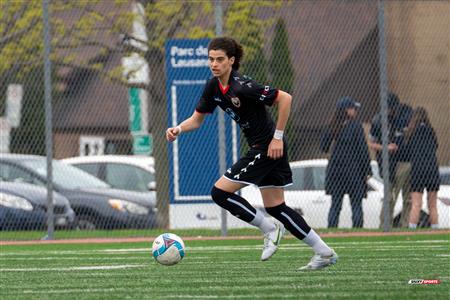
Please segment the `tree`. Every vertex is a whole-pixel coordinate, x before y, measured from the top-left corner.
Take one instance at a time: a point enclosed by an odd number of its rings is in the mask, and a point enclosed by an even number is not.
[[[150,84],[138,86],[148,91],[150,104],[150,127],[154,140],[154,151],[158,197],[158,208],[163,216],[168,216],[168,208],[169,190],[167,174],[168,167],[167,154],[167,145],[164,135],[167,120],[164,61],[164,45],[167,40],[175,38],[205,38],[214,36],[214,23],[209,21],[214,19],[214,1],[185,1],[135,0],[144,7],[145,14],[144,23],[148,39],[143,41],[129,33],[135,18],[131,10],[132,1],[117,0],[113,2],[100,0],[80,1],[61,0],[50,2],[52,31],[52,63],[55,68],[82,68],[96,73],[120,84],[128,86],[127,80],[123,78],[121,66],[117,66],[113,71],[105,72],[103,58],[113,53],[119,53],[126,57],[131,53],[139,53],[148,63],[150,71]],[[18,73],[25,73],[42,61],[42,9],[40,0],[0,1],[0,78]],[[282,1],[236,1],[224,2],[225,33],[240,40],[245,47],[248,60],[243,64],[244,69],[252,72],[256,78],[265,81],[267,75],[266,64],[261,62],[263,58],[264,32],[273,19],[265,19],[257,15],[257,7],[266,7],[279,8]],[[88,50],[96,55],[85,57],[78,55]],[[136,46],[137,43],[146,47]],[[163,218],[166,223],[169,218]]]
[[[282,19],[278,19],[275,28],[275,33],[274,38],[272,42],[272,47],[270,63],[270,71],[272,83],[275,86],[289,93],[293,92],[294,75],[294,71],[290,54],[289,42],[288,35],[284,21]]]
[[[288,35],[284,21],[282,19],[278,19],[275,28],[275,34],[272,43],[272,48],[270,62],[270,70],[272,85],[280,89],[289,93],[293,93],[294,75],[294,71],[291,59],[290,52]],[[289,118],[286,129],[289,148],[289,152],[293,154],[293,149],[296,145],[294,137],[295,135],[293,131],[292,118]]]
[[[22,102],[21,117],[21,125],[17,128],[12,129],[11,134],[11,138],[10,149],[12,153],[19,153],[45,155],[45,128],[44,89],[44,83],[43,66],[38,66],[34,68],[19,80],[27,87],[24,91]],[[13,83],[18,80],[15,80],[10,82]]]

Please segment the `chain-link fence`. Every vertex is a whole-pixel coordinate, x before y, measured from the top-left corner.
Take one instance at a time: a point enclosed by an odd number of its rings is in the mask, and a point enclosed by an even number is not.
[[[263,84],[269,84],[293,95],[293,105],[286,133],[294,184],[285,190],[286,203],[300,212],[312,227],[360,227],[369,228],[414,227],[450,227],[450,118],[450,74],[449,27],[450,3],[446,1],[259,1],[53,1],[49,2],[52,115],[45,115],[44,76],[43,1],[0,1],[0,117],[1,135],[0,227],[2,239],[17,239],[25,236],[15,230],[45,230],[47,205],[46,117],[51,124],[53,158],[54,224],[57,230],[67,230],[67,237],[77,236],[75,229],[161,228],[166,229],[231,228],[249,226],[230,215],[225,215],[211,200],[209,192],[214,183],[248,148],[235,123],[218,111],[207,117],[201,129],[181,136],[176,143],[168,144],[165,138],[166,128],[177,124],[192,114],[206,81],[209,77],[207,43],[217,33],[233,37],[243,45],[245,52],[240,71]],[[260,192],[249,186],[240,192],[250,203],[263,209]],[[383,198],[392,204],[383,214]],[[276,119],[277,109],[268,108]]]

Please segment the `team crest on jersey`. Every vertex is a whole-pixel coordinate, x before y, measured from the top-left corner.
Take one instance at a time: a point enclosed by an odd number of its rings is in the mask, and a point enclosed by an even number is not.
[[[231,101],[234,106],[238,108],[240,107],[241,103],[239,98],[237,97],[231,97]]]

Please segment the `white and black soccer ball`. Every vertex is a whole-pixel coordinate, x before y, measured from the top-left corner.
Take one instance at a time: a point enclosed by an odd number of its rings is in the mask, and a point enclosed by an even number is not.
[[[171,233],[165,233],[160,235],[153,241],[152,250],[152,254],[156,261],[161,264],[169,266],[176,264],[182,260],[185,255],[185,246],[183,241],[180,237],[175,234]]]

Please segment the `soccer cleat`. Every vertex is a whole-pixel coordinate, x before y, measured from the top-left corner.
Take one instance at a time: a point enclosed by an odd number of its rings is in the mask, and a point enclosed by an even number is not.
[[[337,263],[338,257],[334,250],[332,250],[332,254],[328,256],[324,256],[317,254],[314,255],[311,260],[308,264],[298,269],[301,270],[316,270],[324,268],[328,266],[333,265]]]
[[[264,238],[264,242],[263,251],[261,256],[261,260],[264,261],[268,260],[270,257],[274,255],[277,250],[281,240],[284,234],[285,230],[284,226],[281,224],[276,223],[276,228],[272,231],[265,234]]]

